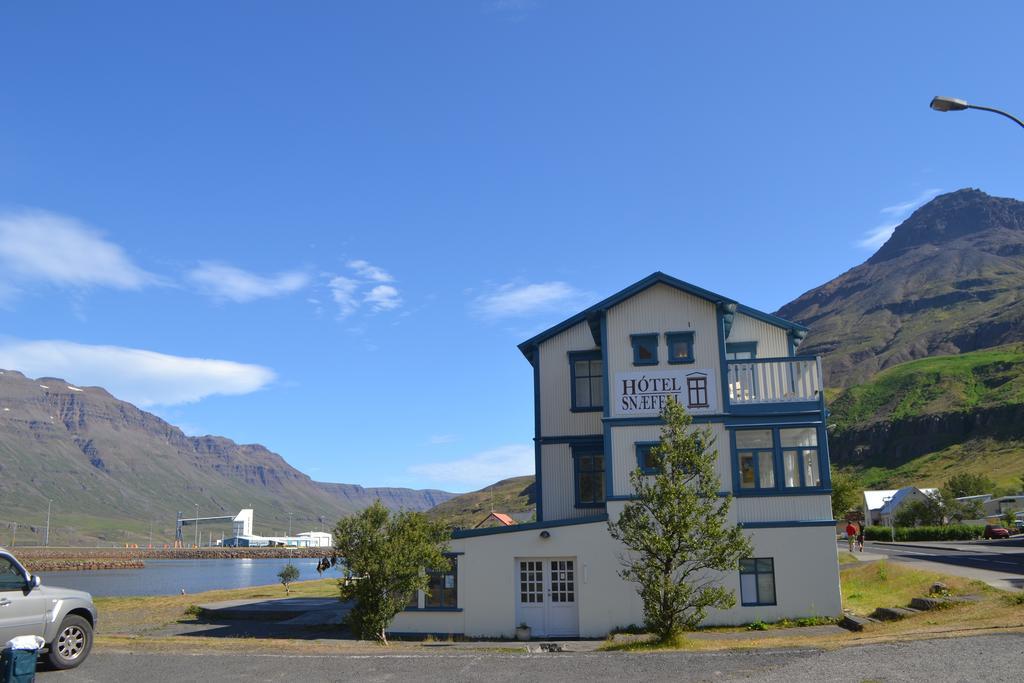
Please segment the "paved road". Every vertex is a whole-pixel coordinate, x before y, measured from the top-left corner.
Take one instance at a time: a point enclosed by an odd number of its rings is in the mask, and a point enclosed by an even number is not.
[[[246,681],[486,681],[490,683],[554,680],[564,683],[614,680],[675,681],[775,681],[791,683],[830,681],[926,681],[930,683],[962,681],[1020,682],[1024,668],[1024,635],[1008,634],[852,647],[829,652],[812,650],[739,651],[716,653],[553,653],[533,655],[466,652],[332,656],[218,654],[140,654],[97,652],[77,670],[66,672],[41,672],[37,678],[43,683],[81,683],[153,681]],[[251,646],[242,640],[240,650]]]
[[[872,542],[865,542],[865,553],[886,555],[895,560],[911,563],[935,563],[948,566],[948,572],[980,579],[1004,589],[1024,589],[1024,549],[1019,542],[962,543],[928,546],[896,545]],[[844,541],[840,546],[845,551],[846,545]]]

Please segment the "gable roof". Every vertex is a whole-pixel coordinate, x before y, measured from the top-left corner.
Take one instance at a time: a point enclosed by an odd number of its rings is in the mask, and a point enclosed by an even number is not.
[[[516,525],[516,521],[510,516],[508,514],[492,511],[489,515],[479,522],[474,528],[478,528],[492,518],[496,519],[500,523],[504,526],[511,526]]]
[[[779,327],[794,331],[808,331],[807,327],[741,304],[730,298],[688,283],[659,271],[657,271],[586,309],[519,344],[518,348],[529,359],[532,355],[532,349],[541,343],[567,329],[585,321],[589,323],[595,339],[595,344],[599,345],[598,321],[601,314],[618,304],[657,284],[663,284],[714,303],[734,304],[738,312]]]
[[[915,491],[933,498],[938,496],[938,488],[919,488],[912,486],[907,486],[896,490],[889,499],[883,505],[880,510],[880,515],[887,515],[892,514],[899,505],[901,505],[905,498],[912,495]]]

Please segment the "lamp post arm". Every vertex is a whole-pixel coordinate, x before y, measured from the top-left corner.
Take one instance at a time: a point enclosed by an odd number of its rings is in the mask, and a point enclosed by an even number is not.
[[[1024,121],[1004,111],[997,109],[983,106],[968,104],[967,108],[986,111],[998,114],[1010,119],[1022,127],[1024,127]]]

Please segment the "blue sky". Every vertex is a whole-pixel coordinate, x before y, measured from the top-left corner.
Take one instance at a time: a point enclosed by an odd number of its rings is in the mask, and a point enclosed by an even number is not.
[[[196,434],[212,433],[266,445],[319,480],[468,490],[532,469],[532,377],[516,343],[657,269],[769,311],[865,260],[902,218],[935,193],[973,185],[995,195],[1020,197],[1024,134],[1003,118],[981,112],[937,113],[926,108],[932,95],[943,94],[1024,114],[1018,39],[1024,8],[943,3],[615,3],[479,0],[462,2],[4,3],[0,18],[0,366],[106,387]]]

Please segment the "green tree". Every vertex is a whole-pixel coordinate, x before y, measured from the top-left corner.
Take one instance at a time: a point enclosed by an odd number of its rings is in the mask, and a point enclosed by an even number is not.
[[[280,581],[283,585],[286,591],[286,595],[290,593],[289,584],[295,581],[299,578],[299,571],[297,567],[289,561],[280,571],[277,575]]]
[[[970,501],[963,501],[957,500],[957,496],[947,489],[944,488],[940,490],[940,495],[945,517],[950,521],[960,523],[966,519],[970,520],[982,518],[983,514],[982,503],[976,500]]]
[[[855,476],[849,472],[831,467],[831,476],[832,492],[831,496],[833,516],[838,519],[843,519],[848,511],[860,507],[862,503],[862,490],[859,482]]]
[[[977,495],[988,493],[993,493],[996,486],[995,482],[984,475],[966,472],[950,477],[942,488],[954,497],[961,497]]]
[[[944,510],[942,503],[939,499],[926,495],[924,499],[909,501],[901,505],[898,511],[894,516],[894,524],[898,527],[931,526],[938,526],[943,524]]]
[[[357,637],[387,643],[386,629],[396,615],[407,606],[417,591],[428,589],[428,580],[423,568],[443,568],[449,560],[443,554],[450,534],[443,524],[431,520],[421,513],[408,511],[392,514],[378,501],[358,514],[339,521],[334,531],[335,548],[346,564],[346,577],[339,582],[342,600],[355,600],[347,619]]]
[[[632,471],[630,478],[636,498],[626,505],[618,520],[608,522],[610,535],[624,544],[628,552],[621,557],[623,568],[619,573],[625,580],[638,584],[637,591],[643,601],[646,626],[664,642],[676,638],[681,631],[697,628],[709,608],[729,609],[735,604],[735,593],[721,585],[721,578],[716,572],[737,571],[739,560],[752,554],[752,544],[739,528],[726,520],[732,496],[719,497],[720,482],[715,472],[717,456],[710,430],[693,427],[691,418],[680,404],[670,398],[661,416],[664,421],[660,443],[650,450],[658,474],[646,475],[639,469]]]

